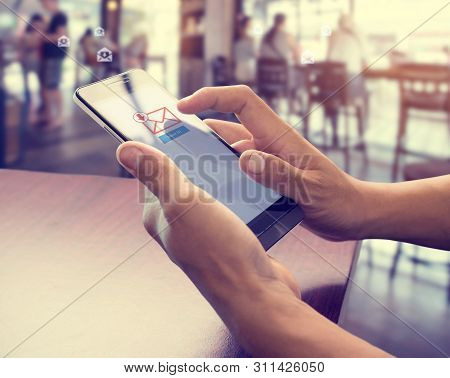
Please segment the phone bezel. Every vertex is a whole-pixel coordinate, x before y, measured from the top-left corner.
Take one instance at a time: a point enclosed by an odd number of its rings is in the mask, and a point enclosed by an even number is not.
[[[280,199],[275,202],[247,224],[247,225],[259,239],[266,251],[280,239],[296,225],[302,222],[304,214],[301,208],[292,200],[281,195]],[[141,71],[150,77],[148,73],[142,70],[137,69],[118,74],[104,80],[96,82],[80,87],[75,90],[74,97],[75,102],[84,110],[118,142],[122,143],[130,140],[118,130],[95,109],[94,105],[89,103],[82,95],[81,92],[90,88],[98,89],[99,86],[107,86],[116,82],[123,81],[123,77],[134,71]],[[210,133],[222,143],[239,158],[240,154],[215,132],[209,128]],[[112,97],[110,91],[105,91],[104,95],[108,95]],[[120,77],[120,81],[116,79]]]

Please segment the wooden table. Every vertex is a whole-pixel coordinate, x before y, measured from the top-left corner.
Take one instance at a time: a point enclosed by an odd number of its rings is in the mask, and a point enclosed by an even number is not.
[[[138,186],[135,180],[102,177],[67,175],[0,170],[0,354],[16,357],[213,357],[239,356],[243,353],[217,315],[180,270],[172,264],[160,247],[148,235],[141,224],[141,206],[137,201]],[[305,300],[323,314],[334,321],[338,320],[350,272],[357,255],[358,242],[335,243],[323,240],[301,227],[297,227],[270,250],[270,254],[285,263],[300,282]]]
[[[394,68],[390,68],[378,69],[370,68],[368,69],[363,71],[362,75],[366,78],[371,79],[377,79],[396,80],[400,80],[401,76],[401,71],[398,69]]]
[[[363,76],[368,79],[381,79],[399,81],[403,79],[416,80],[420,80],[425,81],[430,80],[435,81],[448,82],[450,71],[447,66],[442,66],[436,65],[441,69],[421,69],[420,71],[406,67],[398,66],[400,67],[392,67],[380,69],[374,68],[370,68],[364,71],[363,72]]]

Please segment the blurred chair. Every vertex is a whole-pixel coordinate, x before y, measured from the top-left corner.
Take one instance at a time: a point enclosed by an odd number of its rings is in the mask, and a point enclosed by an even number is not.
[[[426,162],[406,164],[403,170],[404,178],[407,181],[416,180],[446,175],[450,175],[450,159],[446,160],[433,160]]]
[[[233,77],[233,69],[232,64],[230,60],[224,56],[216,56],[212,61],[213,86],[225,86],[230,85],[234,82]]]
[[[364,135],[368,110],[368,104],[367,97],[362,93],[355,93],[356,86],[351,84],[363,79],[359,76],[349,79],[344,63],[332,62],[327,61],[298,67],[306,78],[306,86],[308,94],[307,104],[305,114],[303,118],[304,126],[303,132],[307,139],[309,136],[309,116],[313,109],[313,104],[318,104],[324,106],[323,136],[324,140],[323,147],[327,149],[326,142],[326,123],[329,118],[333,129],[332,147],[339,147],[338,130],[338,118],[341,113],[344,117],[344,134],[345,142],[343,147],[345,154],[345,168],[348,172],[350,167],[349,144],[349,116],[356,115],[357,119],[358,133],[359,138],[357,146],[364,152],[366,158],[366,147],[364,139]]]
[[[276,111],[278,101],[283,98],[287,99],[289,104],[291,103],[291,99],[289,87],[289,68],[287,63],[284,59],[261,58],[257,62],[257,75],[256,82],[258,95],[263,98],[270,107]]]
[[[400,112],[396,144],[394,160],[392,170],[392,180],[397,182],[400,162],[401,157],[405,154],[412,153],[406,149],[404,143],[406,135],[409,116],[409,110],[414,109],[432,112],[441,112],[446,113],[446,119],[450,133],[450,67],[441,65],[421,64],[404,64],[399,67],[401,71],[399,83],[400,97]]]

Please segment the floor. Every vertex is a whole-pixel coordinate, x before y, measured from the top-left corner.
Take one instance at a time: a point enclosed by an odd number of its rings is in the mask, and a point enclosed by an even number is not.
[[[419,357],[441,357],[450,355],[450,292],[450,253],[402,244],[399,252],[397,242],[374,240],[363,242],[359,260],[350,283],[340,323],[344,328],[386,350],[398,356]],[[116,142],[71,103],[71,88],[65,88],[67,117],[67,123],[63,130],[49,134],[33,129],[27,131],[27,150],[21,161],[10,166],[17,169],[116,176],[120,173],[115,158]],[[368,145],[368,164],[364,163],[360,152],[352,151],[350,173],[363,179],[374,181],[389,181],[397,121],[396,105],[397,93],[392,83],[381,81],[370,84],[371,96],[371,110],[369,124],[365,138]],[[445,123],[438,116],[431,120],[418,113],[412,120],[407,142],[409,147],[436,157],[449,157],[450,149],[449,135]],[[322,113],[319,109],[312,114],[312,142],[321,142]],[[339,151],[329,151],[329,156],[339,165],[343,166],[343,154]],[[297,118],[287,117],[293,126],[299,123]],[[392,268],[397,260],[396,270]]]
[[[363,243],[355,273],[348,288],[346,302],[340,323],[344,328],[387,351],[399,357],[449,357],[450,351],[450,252],[421,248],[402,243],[402,250],[395,273],[392,272],[393,260],[399,243],[381,240],[371,240]],[[381,328],[387,332],[380,332]]]

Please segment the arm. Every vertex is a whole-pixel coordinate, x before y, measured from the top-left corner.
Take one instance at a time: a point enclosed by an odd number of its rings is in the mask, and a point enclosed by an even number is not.
[[[363,183],[362,188],[364,194],[365,212],[364,231],[360,237],[365,238],[380,238],[396,240],[442,249],[450,249],[450,175],[421,180],[391,184],[373,183]]]
[[[207,121],[209,126],[219,134],[241,153],[240,164],[243,171],[255,180],[294,200],[301,205],[305,213],[305,224],[316,233],[331,240],[340,240],[374,238],[384,238],[415,243],[437,248],[450,249],[450,175],[426,180],[389,184],[363,182],[348,175],[280,118],[260,99],[249,89],[242,86],[223,88],[205,88],[178,103],[181,111],[196,113],[211,108],[220,111],[235,111],[243,124],[212,120]]]
[[[210,277],[203,271],[191,271],[187,273],[221,317],[231,332],[242,346],[255,357],[293,357],[297,358],[338,357],[389,357],[389,354],[358,338],[347,332],[321,315],[300,299],[279,280],[264,280],[259,277],[249,278],[249,272],[241,272],[241,276],[248,279],[238,281],[218,279],[214,277]],[[225,265],[221,271],[226,274],[227,269]]]

